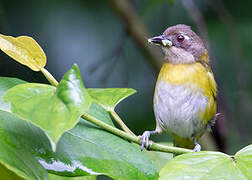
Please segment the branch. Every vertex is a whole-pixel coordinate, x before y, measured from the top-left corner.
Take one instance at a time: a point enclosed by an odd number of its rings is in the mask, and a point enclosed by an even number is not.
[[[142,140],[138,137],[133,136],[116,128],[109,125],[99,120],[92,116],[87,113],[85,113],[82,115],[82,119],[83,118],[107,131],[108,131],[114,134],[130,141],[140,145],[142,144]],[[172,153],[177,155],[187,153],[193,152],[192,150],[188,149],[175,147],[162,145],[157,143],[151,142],[150,144],[149,150],[155,151]]]
[[[101,128],[118,136],[125,139],[140,145],[142,144],[142,140],[140,138],[125,132],[107,124],[99,120],[92,116],[87,113],[84,113],[82,116],[84,119],[96,125]],[[188,149],[175,147],[162,145],[151,141],[150,144],[149,150],[156,151],[171,153],[178,155],[180,154],[193,152],[192,150]],[[43,68],[42,71],[45,76],[48,80],[53,86],[57,86],[58,84],[58,83],[52,75],[47,70]]]

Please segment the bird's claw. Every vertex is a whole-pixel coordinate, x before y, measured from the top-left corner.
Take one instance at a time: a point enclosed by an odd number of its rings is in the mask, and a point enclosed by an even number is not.
[[[145,131],[142,135],[141,137],[140,135],[140,140],[141,138],[142,142],[140,150],[141,148],[141,152],[144,148],[144,146],[147,150],[150,145],[150,143],[149,139],[151,134],[150,131]]]
[[[196,144],[193,150],[193,152],[197,152],[201,151],[201,147],[200,144]]]

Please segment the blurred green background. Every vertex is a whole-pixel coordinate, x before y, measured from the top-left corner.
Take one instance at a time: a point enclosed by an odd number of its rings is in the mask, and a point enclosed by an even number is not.
[[[141,134],[145,130],[155,129],[155,121],[152,108],[152,102],[154,87],[158,72],[158,66],[153,66],[154,62],[160,54],[160,49],[153,47],[148,47],[159,55],[154,57],[148,53],[144,53],[144,45],[139,45],[134,37],[134,29],[143,30],[143,34],[138,35],[141,39],[161,34],[167,27],[177,24],[188,24],[200,35],[209,46],[211,62],[219,88],[219,95],[218,110],[222,113],[214,130],[214,138],[220,149],[232,154],[252,141],[252,62],[252,22],[251,1],[189,0],[133,0],[129,1],[117,0],[128,4],[132,11],[124,7],[125,13],[128,18],[133,18],[133,24],[119,14],[118,7],[112,6],[116,1],[110,0],[97,1],[91,0],[77,0],[73,1],[65,0],[0,0],[0,33],[13,36],[27,35],[33,37],[44,50],[47,56],[47,69],[59,80],[70,67],[75,63],[79,65],[85,85],[90,88],[125,87],[135,88],[139,92],[120,103],[117,110],[127,125],[137,134]],[[34,72],[12,60],[1,51],[0,56],[0,76],[17,77],[30,82],[38,82],[47,83],[41,72]],[[152,137],[157,141],[171,140],[170,135],[164,135]],[[148,46],[147,42],[141,42]],[[160,64],[162,57],[160,61],[155,64]]]

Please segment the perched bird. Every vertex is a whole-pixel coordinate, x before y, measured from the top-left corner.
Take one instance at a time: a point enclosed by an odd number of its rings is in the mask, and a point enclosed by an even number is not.
[[[209,62],[209,57],[207,49],[200,38],[191,30],[190,26],[180,24],[167,28],[162,35],[147,39],[151,43],[160,46],[164,54],[164,63],[159,74],[155,89],[153,104],[156,121],[156,129],[152,131],[145,131],[141,137],[142,141],[141,149],[148,148],[150,144],[149,139],[151,134],[161,133],[163,131],[171,133],[174,139],[174,145],[178,147],[190,148],[194,148],[194,151],[200,151],[201,147],[197,141],[207,128],[210,125],[214,123],[216,111],[216,100],[217,86]]]

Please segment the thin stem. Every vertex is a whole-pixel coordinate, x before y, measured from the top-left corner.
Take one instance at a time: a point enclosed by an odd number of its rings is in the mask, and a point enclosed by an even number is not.
[[[92,116],[87,113],[85,113],[82,115],[82,119],[83,118],[102,128],[103,129],[108,131],[114,134],[130,141],[140,145],[142,144],[142,140],[139,137],[133,136],[123,131],[109,125],[99,120]],[[193,152],[192,150],[188,149],[175,147],[162,145],[157,143],[152,142],[149,148],[149,150],[156,151],[172,153],[177,155],[187,153]]]
[[[50,84],[56,87],[59,83],[58,82],[52,75],[50,72],[49,72],[44,68],[42,68],[41,71],[49,82],[50,82]]]
[[[114,119],[126,133],[129,133],[131,135],[136,137],[136,136],[124,123],[117,113],[113,110],[109,111],[111,115]]]
[[[134,135],[132,135],[128,133],[118,129],[103,122],[99,120],[85,112],[81,117],[92,123],[107,131],[108,131],[116,135],[128,140],[140,145],[142,144],[142,140],[138,137]],[[150,145],[149,150],[156,151],[171,153],[178,155],[181,154],[193,152],[192,150],[188,149],[175,147],[162,145],[157,143],[151,142]],[[55,78],[51,75],[52,74],[45,69],[43,67],[41,70],[42,72],[50,83],[52,84],[50,85],[56,86],[59,84]],[[120,121],[122,121],[119,116],[116,113],[114,114],[117,120],[120,119]]]

